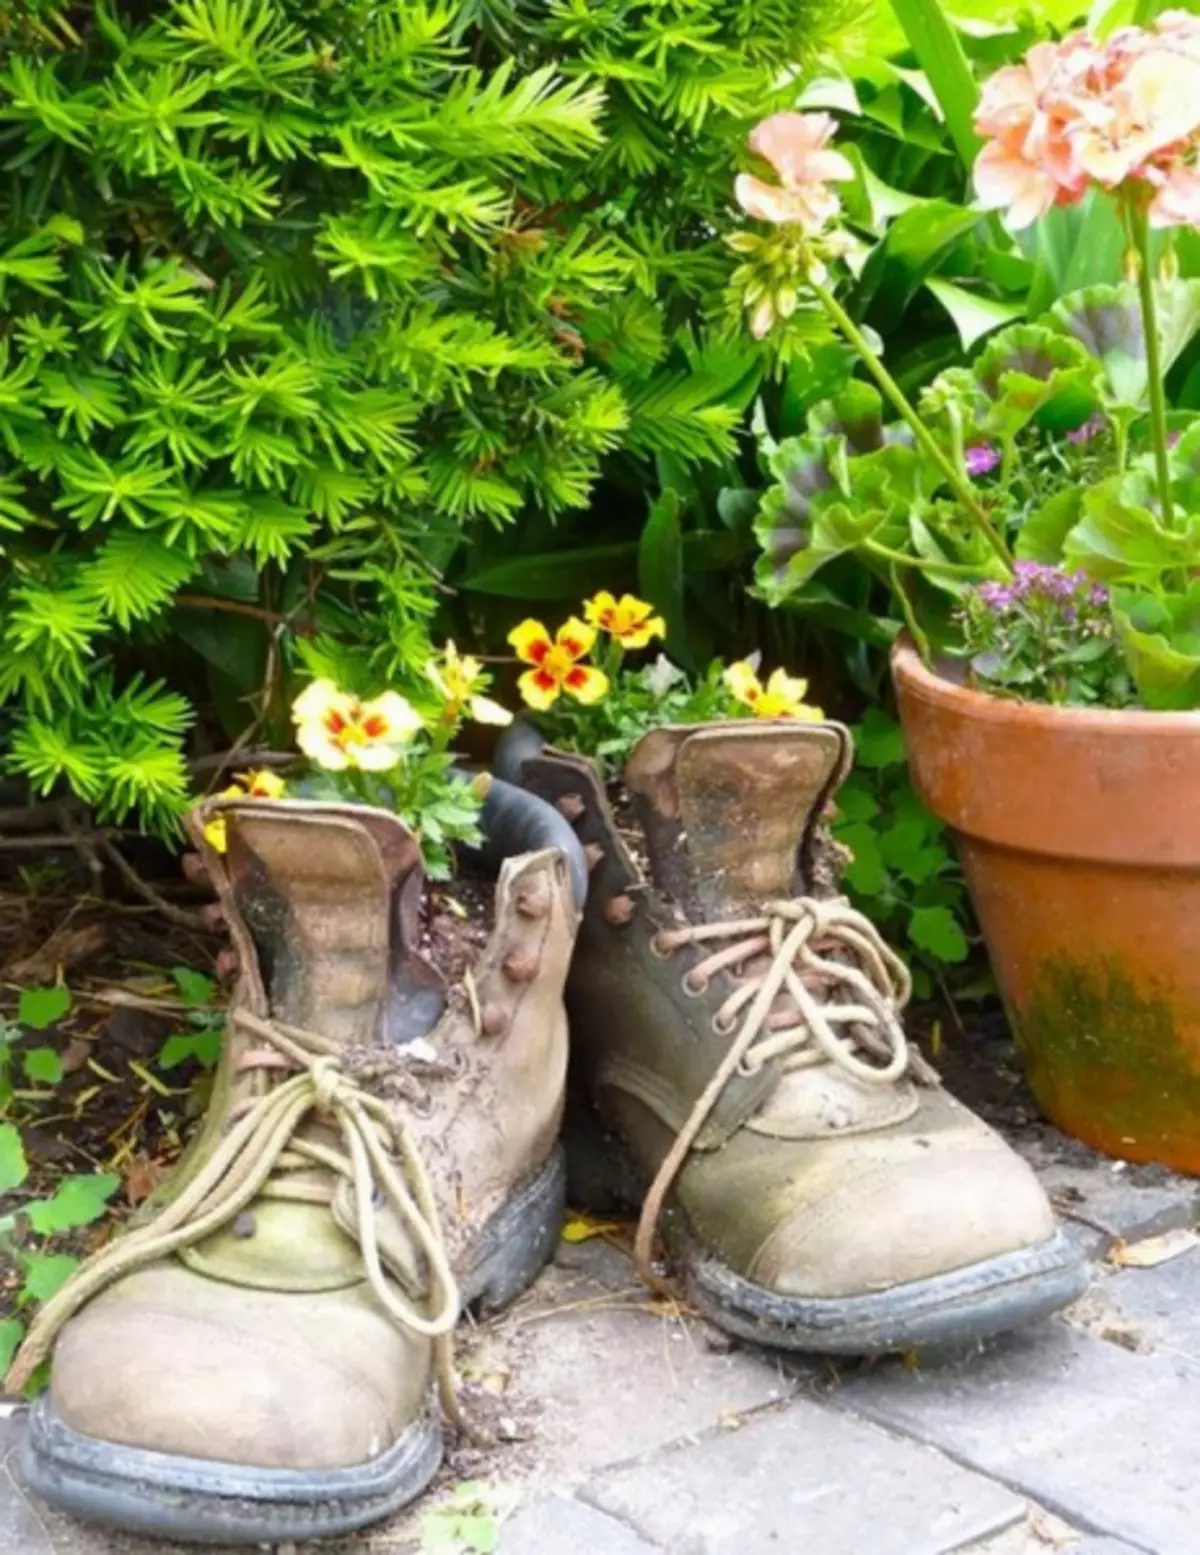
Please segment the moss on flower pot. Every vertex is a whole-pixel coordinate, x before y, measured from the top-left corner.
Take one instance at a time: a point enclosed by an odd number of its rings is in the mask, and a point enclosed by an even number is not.
[[[912,644],[902,642],[891,662],[915,785],[922,798],[957,834],[965,875],[1035,1096],[1050,1117],[1070,1133],[1110,1154],[1200,1173],[1200,957],[1194,927],[1200,915],[1200,810],[1192,777],[1200,763],[1200,715],[1056,707],[996,698],[961,685],[924,664]]]

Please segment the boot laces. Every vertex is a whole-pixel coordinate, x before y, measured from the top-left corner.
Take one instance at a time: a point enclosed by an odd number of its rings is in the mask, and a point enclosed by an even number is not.
[[[450,1264],[430,1180],[419,1149],[399,1110],[369,1092],[339,1060],[340,1046],[317,1033],[235,1009],[229,1019],[266,1046],[245,1054],[239,1068],[287,1069],[289,1077],[232,1109],[226,1135],[181,1193],[145,1225],[127,1232],[92,1256],[39,1311],[10,1369],[5,1385],[18,1392],[49,1353],[58,1331],[85,1303],[123,1277],[192,1246],[231,1225],[258,1195],[331,1204],[337,1178],[350,1183],[355,1207],[356,1234],[366,1278],[383,1311],[399,1329],[432,1340],[444,1409],[456,1424],[464,1423],[454,1393],[452,1335],[460,1312],[460,1295]],[[428,1310],[406,1297],[386,1275],[380,1249],[378,1214],[386,1206],[425,1257],[429,1286]],[[340,1134],[340,1148],[306,1136],[300,1127],[313,1112]],[[311,1167],[326,1168],[336,1181],[313,1181]],[[308,1178],[287,1174],[309,1169]]]
[[[776,1059],[787,1072],[828,1062],[868,1086],[891,1086],[908,1072],[925,1082],[937,1077],[908,1044],[899,1014],[911,995],[911,978],[905,965],[869,920],[842,899],[800,898],[767,902],[755,916],[657,931],[651,947],[665,958],[689,946],[709,951],[684,975],[685,992],[701,996],[718,973],[744,970],[712,1018],[715,1031],[732,1036],[729,1048],[664,1159],[644,1201],[635,1242],[635,1256],[641,1274],[653,1284],[653,1241],[666,1196],[725,1088],[734,1075],[751,1076]]]

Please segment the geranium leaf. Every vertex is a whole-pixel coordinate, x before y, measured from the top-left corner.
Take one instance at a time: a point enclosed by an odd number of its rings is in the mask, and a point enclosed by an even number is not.
[[[1200,706],[1200,580],[1194,580],[1183,594],[1155,595],[1120,589],[1113,594],[1113,614],[1134,681],[1146,706],[1158,710],[1189,710]]]
[[[1055,493],[1025,520],[1016,538],[1015,553],[1018,559],[1035,561],[1053,566],[1061,561],[1067,537],[1082,515],[1083,490],[1077,486],[1069,486]]]
[[[1088,576],[1103,582],[1119,581],[1153,586],[1165,571],[1193,566],[1200,519],[1191,518],[1186,531],[1166,531],[1148,505],[1154,500],[1153,481],[1146,471],[1134,470],[1121,477],[1113,477],[1084,492],[1081,517],[1065,538],[1062,564],[1069,570],[1082,569]]]
[[[1061,300],[1050,310],[1053,320],[1102,364],[1110,401],[1120,405],[1138,409],[1145,404],[1149,381],[1141,310],[1137,288],[1129,283],[1120,285],[1096,285]],[[1181,279],[1168,286],[1155,287],[1162,370],[1166,373],[1200,329],[1200,279]]]

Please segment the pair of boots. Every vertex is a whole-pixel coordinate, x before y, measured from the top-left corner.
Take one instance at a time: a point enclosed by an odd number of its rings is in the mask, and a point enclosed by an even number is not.
[[[818,821],[850,763],[849,735],[836,725],[742,723],[654,730],[637,745],[625,777],[635,816],[616,824],[593,767],[513,736],[485,808],[486,856],[498,867],[493,928],[471,963],[443,977],[426,934],[419,846],[394,816],[368,808],[295,801],[215,801],[191,819],[196,840],[218,809],[227,822],[225,854],[206,853],[242,968],[208,1120],[154,1214],[103,1249],[41,1313],[9,1383],[22,1381],[54,1345],[51,1385],[32,1410],[22,1472],[36,1493],[80,1517],[168,1538],[263,1543],[344,1533],[392,1513],[422,1492],[439,1465],[443,1416],[457,1417],[450,1342],[462,1310],[509,1303],[552,1256],[566,1194],[561,1131],[571,1014],[572,1087],[585,1127],[575,1194],[615,1196],[642,1210],[637,1254],[648,1267],[660,1232],[691,1303],[722,1328],[768,1345],[857,1355],[993,1333],[1057,1308],[1080,1293],[1085,1273],[1031,1172],[992,1131],[949,1097],[906,1042],[898,1014],[909,989],[903,965],[821,877]]]

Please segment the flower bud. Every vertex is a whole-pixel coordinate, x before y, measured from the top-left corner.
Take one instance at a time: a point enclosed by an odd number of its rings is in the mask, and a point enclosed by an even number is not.
[[[1137,282],[1141,273],[1141,256],[1135,247],[1131,246],[1126,249],[1123,259],[1123,271],[1125,280],[1132,285]]]
[[[1177,250],[1173,242],[1169,242],[1164,249],[1159,262],[1158,271],[1158,280],[1164,285],[1172,285],[1179,279],[1180,267]]]

